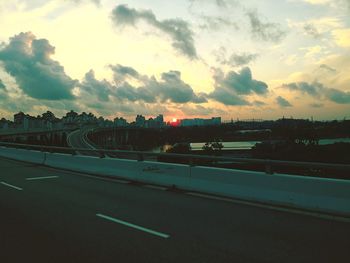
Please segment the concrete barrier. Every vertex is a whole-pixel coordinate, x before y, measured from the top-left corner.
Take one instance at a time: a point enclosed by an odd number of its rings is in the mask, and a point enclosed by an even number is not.
[[[1,147],[0,148],[0,157],[3,157],[31,163],[38,164],[43,164],[45,157],[45,153],[38,151],[20,149]]]
[[[346,180],[328,179],[293,175],[277,174],[270,175],[265,173],[259,172],[226,169],[203,167],[191,167],[191,184],[190,189],[198,191],[248,200],[298,208],[309,210],[340,214],[350,215],[350,181]]]
[[[115,159],[99,158],[87,156],[70,155],[64,154],[49,153],[46,158],[45,165],[56,168],[66,169],[79,172],[83,172],[92,174],[110,176],[116,176],[121,177],[132,180],[137,180],[139,176],[138,175],[140,170],[137,165],[138,162],[134,160],[119,160]]]
[[[150,183],[167,186],[171,186],[176,185],[177,187],[187,189],[190,184],[190,168],[188,165],[178,164],[174,164],[155,162],[146,161],[138,163],[139,170],[139,180],[145,182]]]
[[[65,169],[85,173],[90,173],[98,175],[111,176],[170,187],[174,185],[184,189],[253,201],[329,213],[350,216],[350,181],[343,180],[276,174],[271,175],[261,172],[205,167],[192,167],[187,165],[119,159],[101,158],[52,153],[45,153],[20,149],[15,149],[0,147],[0,156],[33,163],[44,164],[51,167]]]
[[[169,164],[154,162],[141,162],[134,160],[99,158],[87,156],[70,155],[64,154],[48,153],[46,157],[45,165],[56,168],[61,168],[81,172],[83,172],[100,175],[119,177],[132,180],[148,183],[158,184],[168,186],[177,185],[175,186],[186,188],[189,184],[189,166],[177,164]]]

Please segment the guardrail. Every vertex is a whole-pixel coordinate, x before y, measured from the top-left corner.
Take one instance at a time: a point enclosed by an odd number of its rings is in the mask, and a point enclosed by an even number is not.
[[[123,155],[123,159],[129,159],[124,156],[135,156],[137,161],[144,161],[148,157],[160,157],[182,159],[188,160],[189,166],[195,166],[198,161],[228,162],[233,163],[256,164],[264,165],[266,174],[273,174],[273,166],[286,167],[297,167],[313,169],[330,169],[346,171],[350,171],[350,164],[344,164],[326,163],[312,162],[286,161],[263,159],[239,158],[216,156],[185,154],[163,153],[159,153],[140,151],[113,150],[97,149],[76,148],[52,146],[34,145],[0,142],[0,146],[3,146],[13,148],[19,148],[31,150],[38,150],[43,152],[56,153],[54,152],[76,155],[80,152],[98,154],[100,158],[110,157],[119,159],[118,155]]]

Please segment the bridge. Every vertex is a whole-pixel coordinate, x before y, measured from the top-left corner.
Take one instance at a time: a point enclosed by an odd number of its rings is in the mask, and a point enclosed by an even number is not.
[[[0,132],[0,141],[11,142],[24,143],[33,144],[56,145],[66,146],[67,139],[67,135],[77,128],[67,128],[65,129],[59,129],[55,130],[49,129],[34,129],[29,131],[27,130],[20,130],[16,129],[7,131]]]
[[[19,262],[23,261],[40,262],[150,262],[343,262],[350,257],[350,181],[345,180],[307,177],[272,173],[271,166],[280,165],[310,166],[320,168],[337,168],[349,173],[350,165],[341,165],[310,163],[297,163],[204,156],[190,156],[137,152],[97,150],[92,147],[71,148],[0,143],[0,221],[2,226],[0,234],[1,262]],[[147,161],[147,157],[160,157],[165,155],[174,158],[202,159],[219,161],[260,162],[268,167],[267,173],[198,166],[192,161],[190,165]],[[136,156],[133,160],[108,157],[127,154]],[[85,156],[91,152],[97,156]]]

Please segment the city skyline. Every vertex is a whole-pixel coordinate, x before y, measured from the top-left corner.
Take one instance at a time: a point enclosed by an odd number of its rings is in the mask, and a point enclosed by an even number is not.
[[[297,118],[294,116],[285,116],[283,115],[273,119],[246,118],[246,119],[235,117],[225,119],[220,116],[207,116],[207,118],[200,118],[196,117],[190,118],[173,118],[160,113],[153,115],[144,115],[141,113],[135,114],[137,115],[127,117],[120,115],[116,115],[112,118],[103,116],[96,115],[91,112],[77,112],[73,110],[68,111],[61,115],[57,115],[49,110],[48,111],[39,113],[34,115],[21,111],[14,113],[11,117],[0,116],[1,120],[11,121],[16,119],[16,115],[21,115],[25,116],[29,118],[44,119],[48,116],[53,116],[53,119],[57,119],[60,120],[65,118],[69,115],[72,114],[76,116],[87,116],[91,117],[95,119],[101,119],[109,121],[114,121],[120,119],[127,122],[129,124],[134,122],[139,117],[145,118],[147,120],[152,120],[161,117],[164,123],[169,123],[173,122],[186,120],[207,119],[213,119],[220,118],[221,121],[225,123],[232,122],[249,121],[277,121],[282,119],[318,121],[323,121],[327,122],[336,121],[343,121],[348,120],[347,118],[329,119],[318,119],[313,116],[302,118]]]
[[[129,120],[140,113],[146,116],[156,116],[161,112],[170,119],[208,118],[212,116],[221,116],[224,120],[237,119],[277,119],[283,116],[298,118],[314,118],[318,120],[344,119],[350,117],[350,23],[350,0],[305,0],[263,1],[250,0],[243,3],[233,0],[208,1],[180,0],[175,3],[141,0],[112,1],[108,0],[55,1],[39,0],[17,0],[0,3],[0,116],[10,118],[20,110],[35,116],[48,110],[59,116],[72,109],[78,112],[89,112],[110,119],[122,116]]]

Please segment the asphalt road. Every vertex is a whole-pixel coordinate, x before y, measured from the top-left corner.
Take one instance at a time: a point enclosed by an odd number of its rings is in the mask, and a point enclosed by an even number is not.
[[[85,129],[81,129],[71,132],[68,136],[67,141],[69,146],[73,148],[87,149],[92,150],[96,150],[96,148],[90,143],[86,137],[86,133],[91,129],[89,128]],[[132,154],[122,153],[114,154],[108,153],[105,157],[111,158],[130,159],[136,159],[139,157],[135,154],[130,153]],[[80,150],[80,151],[76,152],[77,154],[91,156],[100,157],[100,154],[96,152]],[[157,161],[157,157],[153,156],[144,156],[144,159],[150,161]]]
[[[299,214],[277,211],[265,208],[194,196],[184,192],[172,192],[161,189],[155,189],[151,186],[130,184],[125,181],[110,181],[69,172],[4,159],[0,159],[0,263],[15,262],[141,262],[275,262],[348,262],[350,255],[350,223],[325,219]]]
[[[95,149],[94,146],[89,143],[86,138],[86,132],[90,129],[80,129],[70,133],[67,138],[67,142],[70,147],[75,148],[86,149],[93,150]],[[88,151],[80,151],[76,153],[82,155],[96,156],[99,156],[99,154],[94,152]]]

